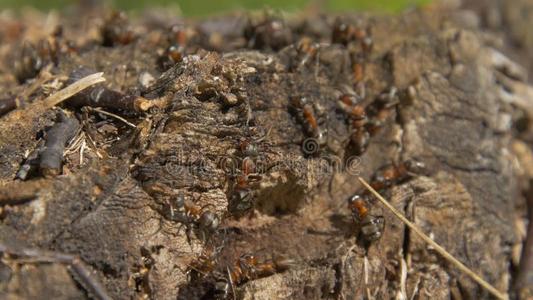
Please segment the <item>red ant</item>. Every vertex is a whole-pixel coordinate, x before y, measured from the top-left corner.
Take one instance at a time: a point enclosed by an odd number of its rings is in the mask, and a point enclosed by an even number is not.
[[[351,211],[355,222],[361,225],[361,229],[360,234],[364,242],[367,244],[381,238],[384,227],[384,216],[372,214],[370,209],[372,196],[367,190],[361,194],[357,193],[351,196],[348,200],[348,207]],[[416,174],[421,174],[427,169],[423,163],[413,159],[408,159],[399,164],[392,164],[381,167],[374,175],[370,183],[371,187],[377,191],[385,189],[409,179]]]
[[[403,182],[411,178],[417,174],[421,174],[425,172],[426,168],[425,164],[421,162],[414,159],[409,159],[404,161],[399,164],[392,164],[386,165],[380,168],[374,175],[370,183],[371,186],[377,191],[390,187],[395,184]]]
[[[105,22],[101,30],[101,34],[103,39],[103,45],[106,46],[126,45],[131,43],[135,38],[134,32],[129,28],[129,23],[128,18],[125,12],[113,11],[109,17]]]
[[[185,200],[184,192],[179,192],[178,195],[172,198],[167,205],[164,215],[169,220],[181,223],[181,226],[186,226],[187,238],[190,244],[190,232],[194,229],[198,229],[201,234],[201,240],[206,240],[206,235],[217,230],[220,223],[220,218],[213,212],[204,208],[212,205],[206,205],[202,207],[199,207],[189,200]],[[155,191],[154,188],[151,189]]]
[[[317,59],[320,48],[320,44],[313,42],[309,37],[304,37],[295,45],[288,47],[290,49],[296,49],[296,56],[298,60],[297,64],[291,65],[291,69],[295,70],[299,70],[303,68],[309,61],[315,58]]]
[[[342,44],[345,46],[349,46],[354,43],[358,44],[361,48],[361,52],[353,53],[353,47],[349,47],[352,58],[352,72],[355,86],[363,82],[365,67],[364,61],[371,53],[373,46],[373,41],[370,35],[370,31],[367,29],[363,29],[344,23],[342,20],[338,19],[334,23],[332,35],[332,42]]]
[[[276,18],[268,15],[262,23],[254,24],[250,21],[244,32],[244,35],[248,42],[249,47],[257,49],[263,49],[268,48],[277,51],[291,43],[292,39],[292,35],[291,31],[282,19]]]
[[[375,135],[382,128],[384,124],[393,114],[395,110],[395,106],[399,103],[399,99],[397,95],[397,90],[395,87],[391,87],[389,90],[381,94],[377,98],[368,109],[372,116],[369,121],[367,127],[368,130],[371,135]]]
[[[352,216],[355,222],[360,225],[360,236],[363,240],[364,243],[368,244],[379,239],[382,236],[385,224],[383,216],[371,214],[370,210],[370,206],[369,195],[362,195],[356,194],[351,196],[348,200],[348,207],[352,212]]]
[[[167,38],[169,46],[165,50],[158,59],[158,63],[160,67],[164,70],[166,70],[177,63],[182,61],[182,60],[185,55],[185,48],[187,45],[189,38],[187,34],[186,28],[180,25],[175,25],[170,28],[170,32]]]
[[[373,47],[373,41],[371,37],[368,29],[363,29],[356,27],[352,25],[348,25],[341,20],[337,19],[334,24],[333,28],[332,37],[332,43],[337,43],[342,44],[346,46],[351,42],[355,42],[359,43],[364,54],[369,54]]]
[[[239,285],[248,281],[264,277],[270,276],[277,273],[285,271],[293,265],[294,261],[289,259],[281,258],[260,262],[253,254],[244,254],[239,257],[232,265],[227,267],[227,278],[225,284],[218,285],[223,288],[225,296],[228,297],[231,287],[231,291],[234,295],[234,286]]]
[[[207,276],[215,270],[218,264],[218,256],[222,248],[220,247],[216,248],[212,246],[204,248],[199,256],[194,260],[189,263],[186,272],[186,274],[191,276],[190,280],[195,280],[203,278]]]
[[[365,126],[368,122],[368,119],[365,107],[357,101],[356,96],[352,94],[344,94],[340,96],[340,97],[338,102],[341,108],[348,116],[350,120],[350,124],[351,130],[350,140],[355,149],[356,155],[359,155],[365,152],[367,147],[369,143],[370,135],[368,131]]]
[[[230,211],[238,215],[244,212],[250,211],[254,206],[253,200],[254,196],[254,192],[253,190],[262,178],[261,174],[266,166],[262,166],[258,169],[255,162],[260,162],[263,151],[269,151],[260,145],[269,135],[271,129],[269,129],[264,136],[254,140],[246,138],[241,139],[238,143],[237,152],[238,163],[241,164],[237,174],[231,174],[232,176],[231,188],[229,192],[230,196]]]
[[[238,215],[244,212],[250,211],[254,206],[254,201],[253,185],[260,181],[262,177],[261,175],[255,173],[255,165],[251,158],[246,157],[242,160],[241,167],[241,173],[235,177],[232,188],[230,192],[230,202],[229,200],[230,209],[234,214]]]
[[[319,120],[317,116],[315,107],[307,98],[303,97],[291,97],[291,103],[292,107],[296,110],[298,118],[303,125],[306,132],[309,137],[315,138],[319,146],[324,146],[327,142],[327,131],[319,126]]]

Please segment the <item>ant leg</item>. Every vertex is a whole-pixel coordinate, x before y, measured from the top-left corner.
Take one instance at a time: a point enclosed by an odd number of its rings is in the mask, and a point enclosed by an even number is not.
[[[187,241],[191,249],[191,251],[194,251],[192,244],[192,238],[191,240],[192,231],[192,227],[189,225],[185,225],[186,227],[186,235]]]
[[[209,204],[206,204],[202,206],[201,206],[200,210],[202,211],[206,208],[209,207],[216,208],[215,205],[211,204],[212,203],[207,203]]]

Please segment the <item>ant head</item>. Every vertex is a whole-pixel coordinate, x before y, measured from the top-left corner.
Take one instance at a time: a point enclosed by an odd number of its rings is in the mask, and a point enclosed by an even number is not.
[[[214,213],[210,211],[205,211],[200,217],[199,222],[201,230],[202,229],[211,232],[213,232],[217,230],[220,223],[218,216]]]
[[[377,216],[373,218],[372,218],[370,222],[370,223],[379,227],[382,227],[384,225],[385,221],[383,216]]]
[[[359,194],[357,193],[349,197],[347,201],[349,205],[351,205],[358,202],[363,203],[369,203],[371,200],[371,195],[367,194]]]
[[[181,191],[180,191],[174,200],[174,205],[176,205],[176,207],[183,207],[185,202],[185,197],[183,192]]]
[[[394,106],[399,103],[399,99],[397,95],[398,91],[396,87],[392,86],[386,90],[380,95],[378,97],[376,100],[385,108],[389,108]]]
[[[245,263],[249,265],[253,265],[257,264],[257,259],[254,255],[250,254],[243,254],[239,259],[240,261]]]
[[[327,136],[328,138],[327,131],[322,129],[323,130],[318,130],[316,137],[317,143],[321,146],[322,146],[326,145],[327,141]]]
[[[422,162],[414,158],[412,158],[405,161],[404,160],[404,164],[408,172],[416,174],[424,174],[427,170],[427,166]]]
[[[348,204],[350,205],[356,202],[363,201],[363,197],[359,194],[355,194],[351,196],[347,199]]]

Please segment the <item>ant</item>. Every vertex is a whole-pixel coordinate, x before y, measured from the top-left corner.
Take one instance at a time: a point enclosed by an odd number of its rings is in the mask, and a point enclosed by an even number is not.
[[[157,62],[159,66],[162,70],[166,70],[168,69],[177,63],[181,62],[183,58],[184,54],[184,48],[181,46],[175,45],[171,45],[160,55],[157,61]]]
[[[253,254],[243,254],[230,266],[227,267],[228,278],[229,282],[226,282],[224,289],[226,296],[228,295],[230,286],[233,291],[234,285],[239,285],[248,281],[272,275],[286,270],[294,264],[293,260],[282,258],[274,259],[262,262],[260,262]]]
[[[372,178],[370,185],[377,191],[385,189],[397,184],[401,183],[411,178],[417,174],[423,174],[427,169],[425,164],[415,159],[408,159],[398,164],[392,164],[386,165],[378,169]]]
[[[356,155],[360,155],[365,152],[370,140],[370,135],[368,131],[365,126],[367,125],[368,119],[365,106],[359,103],[358,102],[356,96],[350,93],[348,93],[340,96],[338,101],[339,105],[343,111],[347,114],[350,120],[350,124],[351,130],[350,140],[355,149]]]
[[[183,192],[179,192],[177,196],[168,203],[168,210],[166,215],[169,220],[175,221],[180,223],[186,227],[187,234],[187,238],[190,244],[190,233],[194,228],[199,229],[202,235],[202,240],[205,240],[207,233],[211,233],[217,230],[220,223],[220,220],[216,214],[209,210],[205,210],[206,207],[211,205],[206,205],[201,208],[190,201],[185,199]]]
[[[146,297],[149,298],[152,292],[152,288],[150,282],[150,270],[154,267],[155,263],[152,253],[159,253],[159,250],[164,246],[153,246],[149,249],[143,246],[140,250],[141,256],[138,262],[133,264],[132,273],[129,279],[129,284],[135,287],[136,292],[141,293]]]
[[[184,46],[186,45],[188,41],[188,37],[187,30],[184,25],[180,25],[176,24],[170,27],[170,33],[168,37],[168,41],[172,44],[181,45],[179,46]]]
[[[118,45],[126,45],[131,43],[135,38],[134,32],[130,29],[129,24],[128,18],[125,12],[113,11],[109,17],[105,22],[101,30],[101,34],[103,39],[103,45],[105,46],[112,47]]]
[[[355,85],[362,83],[364,79],[364,71],[365,67],[364,60],[369,56],[372,51],[373,45],[373,41],[371,37],[369,29],[362,29],[345,23],[341,20],[337,19],[333,26],[332,39],[332,43],[338,43],[348,47],[354,43],[359,44],[361,51],[357,53],[353,52],[354,48],[350,47],[350,51],[352,58],[352,72]]]
[[[254,206],[254,201],[253,185],[257,184],[263,177],[255,172],[255,165],[250,157],[246,157],[242,160],[241,167],[241,174],[237,175],[234,181],[232,189],[229,194],[231,194],[229,203],[231,211],[238,215],[244,212],[250,211]]]
[[[296,111],[298,118],[304,127],[306,134],[310,137],[315,138],[319,146],[324,146],[327,142],[327,131],[320,127],[319,120],[316,112],[316,108],[307,98],[303,97],[291,97],[291,104],[292,108]]]
[[[356,155],[360,155],[364,153],[368,146],[371,136],[377,134],[394,112],[395,106],[399,103],[399,99],[397,95],[397,89],[394,87],[391,88],[378,96],[376,100],[367,106],[360,104],[359,97],[353,92],[348,92],[341,95],[338,100],[338,104],[342,111],[348,116],[351,130],[350,141],[354,148]],[[363,89],[362,94],[365,94]],[[365,98],[364,95],[360,97]]]
[[[189,263],[186,272],[186,274],[190,276],[191,281],[202,279],[211,273],[216,269],[218,262],[218,255],[223,247],[216,248],[212,247],[205,247],[200,255],[196,259]]]
[[[24,83],[26,80],[34,78],[38,75],[40,71],[50,64],[58,64],[58,46],[51,44],[49,40],[41,40],[36,46],[30,42],[24,42],[19,56],[14,65],[14,70],[15,76],[20,83]]]
[[[386,91],[380,94],[377,98],[372,104],[369,108],[369,112],[372,116],[368,123],[367,129],[371,135],[375,135],[382,128],[384,124],[391,116],[395,112],[395,107],[399,102],[399,100],[396,87],[391,87]]]
[[[385,223],[383,216],[372,214],[370,209],[372,196],[367,190],[366,192],[353,194],[348,200],[348,208],[351,210],[354,221],[361,226],[360,236],[366,244],[368,244],[379,239],[382,235]],[[397,164],[392,164],[386,165],[378,169],[372,178],[370,186],[377,191],[383,190],[392,186],[408,180],[417,174],[423,174],[426,170],[426,165],[419,161],[414,159],[409,159]]]
[[[231,174],[232,181],[231,185],[229,205],[231,211],[235,212],[237,215],[243,212],[250,211],[254,205],[253,201],[254,195],[253,189],[262,179],[261,173],[265,171],[268,167],[264,165],[260,165],[258,169],[256,162],[262,162],[262,152],[267,151],[261,144],[269,136],[271,129],[270,127],[265,135],[259,138],[252,140],[248,138],[243,138],[239,140],[236,153],[240,166],[239,170],[231,170],[239,172]]]
[[[165,50],[158,58],[158,63],[162,70],[166,70],[177,63],[181,62],[185,54],[185,48],[188,42],[188,37],[186,29],[180,25],[173,25],[170,29],[169,34],[167,38],[169,46]]]
[[[362,50],[365,55],[370,53],[373,47],[373,41],[371,37],[368,29],[364,29],[356,27],[352,25],[348,25],[341,20],[337,18],[333,26],[332,37],[332,43],[336,43],[341,44],[347,46],[349,43],[354,42],[359,43]]]
[[[234,263],[229,269],[229,273],[230,279],[232,283],[238,285],[246,281],[255,279],[262,275],[266,276],[270,275],[274,273],[274,265],[271,263],[260,263],[254,255],[248,254],[242,254]]]
[[[239,154],[244,157],[258,157],[260,154],[260,150],[257,143],[255,142],[250,141],[249,139],[244,138],[239,141],[238,148]]]
[[[384,229],[385,223],[383,215],[375,215],[370,212],[370,195],[366,194],[361,195],[357,194],[353,194],[348,200],[348,208],[352,211],[352,216],[355,222],[360,225],[360,236],[365,244],[369,244],[381,238]]]
[[[293,71],[297,71],[302,70],[304,66],[314,59],[317,64],[318,64],[319,53],[321,45],[315,42],[309,37],[303,37],[294,45],[289,46],[282,50],[284,52],[289,52],[291,58],[289,62],[289,70]],[[315,75],[318,71],[315,66]]]
[[[270,49],[277,51],[291,43],[292,39],[292,35],[291,31],[282,19],[270,16],[266,16],[265,20],[257,24],[253,24],[250,20],[244,31],[244,36],[248,42],[249,47],[257,49]]]
[[[261,137],[255,139],[245,138],[241,138],[238,143],[238,155],[245,158],[248,157],[257,158],[260,156],[263,149],[259,145],[267,139],[270,134],[272,127],[270,127],[266,133]]]

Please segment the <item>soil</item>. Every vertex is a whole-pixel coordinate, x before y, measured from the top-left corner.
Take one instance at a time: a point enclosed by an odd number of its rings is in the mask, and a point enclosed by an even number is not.
[[[44,14],[29,10],[16,17],[7,13],[0,15],[0,211],[0,296],[4,299],[214,299],[485,299],[491,295],[444,259],[369,195],[356,178],[360,176],[378,187],[380,170],[389,167],[389,181],[378,190],[398,209],[448,251],[499,290],[522,300],[532,296],[532,244],[527,212],[532,206],[531,183],[533,176],[532,88],[528,79],[532,47],[518,25],[511,24],[518,7],[531,7],[531,1],[518,1],[498,16],[477,2],[460,5],[436,4],[394,15],[362,14],[333,15],[314,12],[291,16],[270,12],[226,15],[193,21],[155,9],[134,18],[102,7],[78,6],[60,14]],[[102,71],[106,81],[90,87],[51,109],[42,100],[89,74]],[[368,218],[358,219],[358,210],[349,211],[346,200],[356,193],[367,198]],[[369,239],[366,221],[385,220],[378,239]],[[354,107],[364,107],[368,120],[364,126]],[[421,170],[409,169],[414,161],[424,164]],[[490,0],[492,7],[505,4]]]

